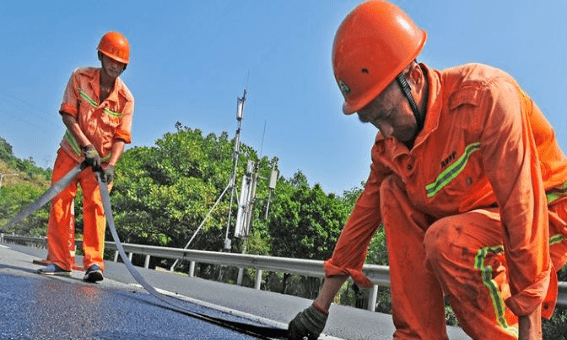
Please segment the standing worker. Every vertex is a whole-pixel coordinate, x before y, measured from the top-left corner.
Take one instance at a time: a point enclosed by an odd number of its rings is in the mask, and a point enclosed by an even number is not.
[[[101,68],[80,68],[74,71],[67,85],[59,112],[67,129],[57,154],[52,177],[52,183],[56,182],[68,172],[83,161],[90,166],[79,174],[71,184],[52,200],[47,235],[49,260],[51,264],[37,271],[41,275],[70,275],[74,261],[74,201],[77,191],[77,183],[81,186],[83,194],[83,264],[86,271],[84,280],[92,283],[103,280],[104,267],[103,256],[106,221],[96,172],[100,173],[102,179],[111,189],[115,166],[124,151],[124,145],[131,142],[131,129],[134,106],[134,97],[119,77],[129,64],[130,47],[126,39],[121,33],[108,32],[101,39],[97,49]]]
[[[360,286],[369,287],[373,284],[361,271],[371,238],[381,224],[385,229],[389,259],[393,320],[395,327],[394,339],[447,339],[444,309],[444,296],[450,304],[463,330],[474,339],[542,339],[541,317],[550,318],[554,310],[557,296],[557,272],[567,261],[567,159],[558,146],[553,129],[537,106],[510,75],[496,68],[479,64],[469,64],[441,70],[432,69],[416,60],[425,43],[426,35],[401,9],[386,1],[377,0],[360,4],[344,19],[335,36],[332,58],[335,78],[344,97],[343,113],[357,113],[360,121],[371,123],[379,130],[372,148],[372,166],[365,187],[336,244],[333,255],[324,265],[326,276],[322,290],[311,306],[298,314],[289,324],[290,339],[317,338],[324,328],[333,298],[349,275]]]

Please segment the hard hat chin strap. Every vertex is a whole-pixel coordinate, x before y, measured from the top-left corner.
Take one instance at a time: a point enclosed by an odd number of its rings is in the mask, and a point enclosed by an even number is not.
[[[408,100],[413,112],[416,119],[418,129],[417,132],[421,131],[424,125],[424,116],[419,111],[416,103],[411,93],[411,89],[406,77],[402,71],[396,78],[397,82]]]

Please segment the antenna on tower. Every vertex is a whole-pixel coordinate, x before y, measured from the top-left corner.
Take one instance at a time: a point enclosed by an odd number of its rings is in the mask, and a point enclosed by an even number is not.
[[[261,143],[259,158],[260,159],[262,159],[263,152],[262,154],[264,139],[265,134],[266,126],[267,121],[265,121],[263,132]]]

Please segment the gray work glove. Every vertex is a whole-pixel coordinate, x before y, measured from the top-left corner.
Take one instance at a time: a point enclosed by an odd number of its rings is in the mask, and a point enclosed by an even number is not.
[[[82,148],[84,154],[85,160],[85,161],[88,165],[92,166],[93,170],[98,171],[101,169],[101,160],[99,154],[96,149],[92,144],[90,144],[83,147]]]
[[[288,338],[291,340],[303,340],[305,336],[310,340],[316,340],[324,329],[328,316],[315,308],[313,304],[311,306],[296,315],[294,319],[288,324]]]
[[[108,165],[106,168],[101,171],[101,178],[102,182],[109,184],[113,181],[114,177],[114,166],[112,165]]]

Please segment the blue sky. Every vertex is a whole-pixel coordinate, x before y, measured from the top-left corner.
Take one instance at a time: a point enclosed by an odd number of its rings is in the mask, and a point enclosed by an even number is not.
[[[370,161],[370,149],[376,130],[370,124],[361,124],[355,116],[344,116],[341,112],[342,98],[333,78],[331,66],[331,50],[334,34],[341,21],[360,1],[340,0],[143,1],[23,1],[0,1],[0,71],[0,136],[10,143],[16,156],[22,158],[32,157],[38,166],[51,167],[64,130],[58,110],[65,85],[73,69],[82,66],[99,66],[95,49],[101,36],[110,29],[124,33],[132,45],[131,63],[122,77],[136,97],[132,146],[150,146],[165,133],[175,131],[175,122],[202,130],[204,134],[226,132],[234,138],[237,125],[235,117],[236,99],[247,89],[241,140],[267,157],[278,157],[281,174],[288,178],[301,169],[311,184],[320,183],[325,191],[340,194],[358,185],[367,178]],[[404,9],[429,36],[419,60],[439,69],[470,62],[480,62],[499,67],[512,74],[542,109],[555,128],[561,147],[567,151],[567,122],[564,96],[567,92],[567,21],[562,17],[567,10],[567,1],[512,1],[399,0],[394,2]]]

